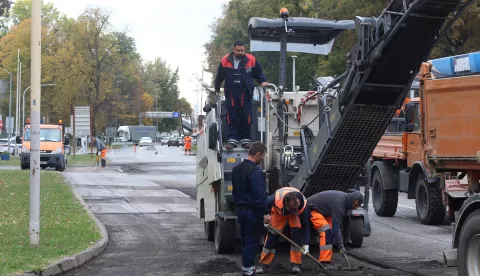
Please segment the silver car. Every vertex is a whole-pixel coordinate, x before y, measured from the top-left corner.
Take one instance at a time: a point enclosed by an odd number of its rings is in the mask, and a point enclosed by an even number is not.
[[[154,145],[154,143],[151,137],[142,137],[139,142],[139,143],[140,148],[142,146],[149,146]]]

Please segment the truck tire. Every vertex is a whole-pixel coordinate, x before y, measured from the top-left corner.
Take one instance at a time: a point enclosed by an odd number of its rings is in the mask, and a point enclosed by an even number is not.
[[[350,219],[349,232],[350,230],[351,245],[353,248],[357,248],[361,247],[363,243],[364,233],[364,224],[363,217],[351,217]]]
[[[214,241],[215,235],[215,221],[205,221],[204,223],[205,237],[207,241]]]
[[[430,225],[436,225],[440,224],[444,221],[445,215],[445,208],[443,204],[441,191],[438,185],[425,183],[424,174],[420,174],[417,179],[416,186],[416,206],[417,214],[420,220],[423,224]]]
[[[217,254],[230,254],[234,252],[235,233],[236,233],[235,225],[235,221],[231,219],[225,220],[216,216],[215,225],[215,247]]]
[[[378,216],[383,217],[391,217],[395,215],[398,203],[398,190],[385,190],[383,180],[381,174],[379,170],[375,170],[374,174],[372,178],[372,190],[373,204],[375,212]]]
[[[478,249],[480,248],[480,210],[476,210],[469,215],[465,221],[460,232],[458,252],[458,266],[459,276],[469,276],[480,275],[480,253]]]

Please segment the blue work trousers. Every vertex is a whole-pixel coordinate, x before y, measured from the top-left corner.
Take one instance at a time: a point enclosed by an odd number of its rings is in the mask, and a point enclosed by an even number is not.
[[[242,244],[242,269],[243,275],[254,275],[254,261],[256,254],[260,253],[260,242],[261,236],[264,232],[263,219],[263,214],[255,210],[251,209],[242,209],[237,211],[238,221],[240,225]]]

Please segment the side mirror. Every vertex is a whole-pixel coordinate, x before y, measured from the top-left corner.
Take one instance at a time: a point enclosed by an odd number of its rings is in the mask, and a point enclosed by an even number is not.
[[[216,150],[217,148],[217,137],[218,133],[217,128],[217,124],[215,123],[213,123],[209,125],[208,141],[209,149],[212,150]]]
[[[414,121],[414,110],[415,104],[411,103],[409,103],[405,105],[405,118],[407,125],[413,123]]]
[[[405,131],[408,132],[413,132],[414,130],[414,124],[412,123],[408,123],[405,128]]]
[[[67,145],[71,144],[69,142],[70,138],[66,137],[64,141],[65,146],[66,145]]]
[[[15,139],[16,143],[17,144],[21,144],[22,142],[21,141],[21,137],[20,136],[16,136],[16,141]]]

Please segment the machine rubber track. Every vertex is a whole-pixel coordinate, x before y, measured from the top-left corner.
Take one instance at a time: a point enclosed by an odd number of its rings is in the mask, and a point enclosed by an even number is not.
[[[325,123],[321,129],[308,153],[312,166],[309,171],[304,162],[298,174],[289,184],[300,189],[307,197],[319,192],[329,190],[339,190],[346,191],[351,188],[364,165],[380,139],[396,110],[401,105],[422,62],[426,60],[442,27],[451,13],[457,11],[460,7],[461,1],[457,0],[411,1],[405,0],[393,0],[380,17],[373,20],[373,32],[365,32],[363,39],[352,51],[350,72],[355,72],[350,85],[346,84],[342,93],[348,93],[341,112],[337,101],[330,114],[332,131],[329,139]],[[364,51],[363,58],[359,58],[359,50]],[[379,27],[382,21],[387,27]],[[367,43],[371,43],[367,50]]]

